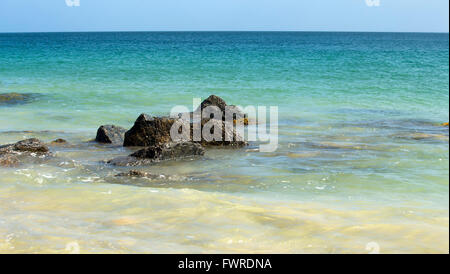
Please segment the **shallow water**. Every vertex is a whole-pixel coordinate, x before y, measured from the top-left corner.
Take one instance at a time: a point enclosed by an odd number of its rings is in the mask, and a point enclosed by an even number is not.
[[[22,104],[0,105],[0,144],[12,143],[25,138],[35,137],[47,142],[60,138],[68,139],[69,145],[49,146],[55,157],[45,162],[30,162],[16,168],[0,168],[0,252],[59,253],[78,251],[85,253],[208,253],[215,252],[238,253],[365,253],[369,243],[377,243],[382,253],[448,253],[449,247],[449,130],[439,124],[449,121],[449,34],[284,33],[57,33],[51,34],[0,34],[0,93],[16,92],[33,94],[33,100]],[[192,97],[205,97],[215,93],[231,104],[279,106],[279,149],[272,153],[260,153],[252,147],[238,150],[209,149],[203,158],[165,162],[136,169],[166,176],[156,180],[119,178],[113,175],[130,169],[109,166],[103,161],[131,153],[130,149],[91,143],[99,124],[115,124],[129,128],[140,113],[167,114],[174,105],[192,106]]]

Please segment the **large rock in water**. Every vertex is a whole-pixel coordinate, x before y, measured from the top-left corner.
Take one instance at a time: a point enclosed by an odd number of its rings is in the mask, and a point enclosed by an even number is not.
[[[214,119],[203,119],[201,122],[202,135],[201,136],[201,141],[195,138],[194,133],[194,128],[191,124],[191,137],[194,142],[197,142],[207,147],[210,146],[217,146],[232,147],[237,148],[247,146],[248,144],[245,140],[243,135],[240,134],[236,129],[233,124],[225,121]],[[205,134],[209,131],[211,135],[207,137]],[[216,135],[214,134],[215,130],[218,134]]]
[[[227,105],[227,103],[223,99],[218,96],[214,95],[211,95],[201,103],[201,104],[197,110],[203,112],[206,108],[211,106],[219,108],[222,114],[222,120],[226,120],[226,111],[230,111],[234,112],[233,117],[234,120],[237,120],[247,118],[246,114],[242,113],[244,112],[236,106],[232,105]]]
[[[225,112],[225,107],[226,109],[227,103],[223,99],[218,96],[214,95],[212,95],[203,101],[199,107],[201,109],[196,109],[203,111],[206,107],[210,106],[214,106],[219,108],[222,112]]]
[[[166,117],[152,117],[146,114],[142,114],[136,119],[134,126],[130,130],[125,133],[124,144],[122,144],[126,147],[135,146],[155,146],[171,142],[170,130],[172,126],[177,120],[184,123],[189,123],[186,121],[181,121],[181,119],[177,119]]]
[[[39,140],[35,138],[31,138],[17,142],[18,143],[0,146],[0,166],[4,166],[11,167],[20,165],[21,162],[29,158],[39,159],[42,160],[51,155],[48,148],[44,143]]]
[[[98,129],[95,141],[101,143],[122,145],[124,141],[124,137],[127,130],[124,128],[113,125],[103,125]]]
[[[154,163],[168,160],[172,160],[204,155],[205,151],[203,147],[200,144],[191,142],[182,142],[178,143],[173,143],[161,144],[153,146],[149,146],[130,155],[125,157],[119,157],[107,162],[110,164],[118,166],[134,166],[150,164]]]
[[[155,146],[181,141],[179,140],[172,140],[170,132],[175,123],[179,133],[182,133],[182,127],[190,128],[190,131],[186,133],[184,141],[192,141],[207,146],[220,146],[241,147],[247,145],[243,137],[236,129],[233,124],[221,120],[213,119],[204,119],[201,121],[188,123],[189,121],[177,118],[159,117],[152,117],[145,114],[141,114],[136,121],[133,127],[125,133],[124,146],[128,147],[135,146],[140,146],[144,147],[151,146]],[[193,128],[198,128],[197,127],[213,133],[215,129],[222,138],[209,139],[201,133],[200,134]],[[195,138],[194,133],[200,137],[202,138]]]

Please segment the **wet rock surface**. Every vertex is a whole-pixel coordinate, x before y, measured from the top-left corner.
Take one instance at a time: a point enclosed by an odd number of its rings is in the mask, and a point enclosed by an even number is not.
[[[8,166],[6,167],[16,166],[20,165],[24,160],[31,158],[44,159],[52,155],[51,154],[47,146],[42,142],[38,139],[34,138],[18,141],[17,143],[0,146],[0,166]]]
[[[194,131],[192,126],[191,136],[192,140],[201,144],[206,147],[211,146],[232,147],[237,148],[247,146],[248,144],[244,139],[244,138],[236,129],[233,124],[224,121],[213,119],[203,119],[201,122],[201,127],[202,131],[209,132],[212,134],[208,137],[202,134],[201,141],[197,141],[194,135]],[[219,132],[216,137],[214,131]],[[221,138],[215,138],[220,137]]]
[[[234,105],[228,105],[223,99],[218,96],[214,95],[210,95],[207,99],[204,100],[196,111],[203,113],[208,116],[208,107],[216,107],[220,109],[222,116],[222,120],[226,120],[226,114],[228,111],[229,115],[233,115],[233,120],[237,120],[247,118],[247,117],[241,109]],[[232,111],[235,114],[231,114]]]
[[[50,143],[50,145],[65,145],[69,143],[64,139],[59,138],[55,140]]]
[[[180,178],[179,176],[168,176],[161,174],[152,174],[147,172],[136,170],[130,170],[130,171],[117,174],[115,177],[119,177],[136,178],[143,178],[155,180],[172,180]]]
[[[160,145],[147,147],[136,152],[128,156],[115,158],[107,162],[107,163],[118,166],[136,166],[150,164],[162,161],[179,159],[191,157],[204,155],[205,151],[203,147],[199,144],[191,142],[183,142],[181,143],[176,143],[162,144]]]
[[[166,117],[153,117],[146,114],[141,114],[137,119],[131,129],[125,133],[124,142],[124,147],[137,146],[155,146],[157,145],[171,142],[170,130],[173,124],[178,120],[181,122],[187,123],[187,121]]]
[[[16,143],[12,146],[13,151],[24,152],[47,153],[49,152],[49,151],[48,147],[42,142],[38,139],[34,138],[30,138],[30,139],[23,140]]]
[[[202,102],[197,111],[202,111],[206,108],[210,106],[214,106],[219,108],[222,112],[226,112],[225,111],[227,104],[223,99],[218,96],[214,95],[212,95],[210,96]]]
[[[99,143],[122,145],[124,141],[124,137],[127,130],[124,128],[118,126],[112,125],[102,125],[97,131],[97,133],[95,141]]]
[[[131,171],[120,173],[114,176],[117,177],[146,177],[152,174],[146,172],[135,170],[131,170]]]

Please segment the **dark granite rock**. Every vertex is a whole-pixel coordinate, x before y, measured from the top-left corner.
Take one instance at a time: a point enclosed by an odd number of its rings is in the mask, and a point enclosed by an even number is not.
[[[165,160],[182,158],[194,156],[199,155],[204,155],[204,148],[199,144],[191,142],[184,142],[180,143],[173,143],[157,146],[147,147],[132,154],[130,156],[138,158],[142,158],[149,159],[157,161]]]
[[[172,160],[204,155],[204,148],[199,144],[191,142],[184,142],[180,143],[176,143],[160,144],[161,145],[147,147],[132,154],[128,156],[124,157],[118,157],[107,162],[112,165],[121,166],[135,166],[151,164],[157,162],[168,160]]]
[[[236,129],[233,124],[224,121],[213,119],[203,119],[201,122],[202,133],[203,131],[207,132],[209,128],[211,135],[208,139],[203,132],[202,135],[201,141],[195,138],[194,134],[193,125],[191,131],[191,137],[193,141],[201,144],[206,147],[211,146],[236,147],[235,148],[247,146],[248,144],[244,139],[244,138]],[[215,129],[218,133],[217,136],[214,136]]]
[[[213,106],[218,107],[224,114],[227,103],[223,99],[215,95],[212,95],[203,101],[199,107],[201,109],[197,109],[197,111],[203,111],[206,107]]]
[[[227,103],[221,98],[215,95],[211,95],[201,103],[201,104],[197,110],[198,111],[203,114],[203,119],[207,118],[209,113],[207,108],[213,106],[213,107],[217,107],[220,111],[222,115],[222,120],[226,121],[226,114],[232,115],[232,117],[230,117],[230,121],[233,120],[237,120],[247,118],[246,114],[239,108],[237,106],[231,105],[227,105]]]
[[[184,123],[188,123],[188,121],[184,121],[180,119],[176,119],[167,117],[152,117],[145,114],[141,114],[136,121],[133,127],[128,131],[125,134],[124,146],[128,147],[133,146],[155,146],[172,142],[170,131],[175,122]]]
[[[103,125],[98,129],[95,141],[101,143],[122,145],[124,141],[124,136],[127,130],[124,128],[113,125]]]
[[[106,162],[108,163],[108,164],[116,166],[129,167],[137,166],[148,165],[155,163],[151,161],[146,159],[140,159],[135,157],[127,156],[120,156]]]

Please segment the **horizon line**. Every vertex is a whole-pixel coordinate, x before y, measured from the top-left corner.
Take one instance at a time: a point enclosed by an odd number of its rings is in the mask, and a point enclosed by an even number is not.
[[[0,32],[0,34],[22,34],[45,33],[136,33],[140,32],[145,33],[162,33],[166,32],[179,33],[197,32],[198,33],[203,32],[207,33],[208,32],[251,32],[255,33],[260,32],[276,32],[283,33],[281,32],[304,33],[312,33],[316,32],[331,33],[410,33],[433,34],[449,34],[449,32],[433,31],[352,31],[348,30],[344,31],[334,30],[326,31],[328,30],[91,30],[87,31],[14,31]]]

